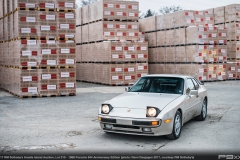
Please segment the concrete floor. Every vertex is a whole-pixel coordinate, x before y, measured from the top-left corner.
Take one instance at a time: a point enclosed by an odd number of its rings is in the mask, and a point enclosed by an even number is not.
[[[95,154],[99,155],[104,154],[114,154],[118,155],[127,154],[162,155],[172,153],[189,155],[194,154],[236,154],[240,154],[240,81],[224,81],[222,82],[209,82],[204,84],[208,89],[209,102],[207,119],[203,122],[192,120],[184,125],[181,136],[178,140],[172,141],[166,139],[162,136],[158,137],[151,137],[127,135],[115,134],[107,134],[100,130],[99,123],[97,119],[98,109],[101,103],[118,95],[124,92],[125,87],[119,86],[116,87],[99,85],[87,83],[77,83],[77,96],[67,97],[38,98],[20,99],[0,90],[0,155],[13,155],[11,154],[24,155],[30,154],[39,155],[47,153],[56,155],[63,154],[77,154],[82,155]]]

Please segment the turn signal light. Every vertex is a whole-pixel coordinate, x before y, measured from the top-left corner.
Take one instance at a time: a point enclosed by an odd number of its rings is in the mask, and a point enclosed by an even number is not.
[[[152,120],[151,125],[159,125],[159,122],[157,121],[153,121]]]
[[[98,117],[98,120],[101,121],[101,117]]]
[[[171,122],[171,119],[166,119],[168,120],[164,120],[164,123],[168,123]]]

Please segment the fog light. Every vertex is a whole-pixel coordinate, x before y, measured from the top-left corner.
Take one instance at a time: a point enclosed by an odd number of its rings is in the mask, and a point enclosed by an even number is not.
[[[152,131],[151,128],[142,128],[142,131],[145,132],[151,132]]]
[[[106,124],[104,125],[106,129],[112,129],[112,125]]]

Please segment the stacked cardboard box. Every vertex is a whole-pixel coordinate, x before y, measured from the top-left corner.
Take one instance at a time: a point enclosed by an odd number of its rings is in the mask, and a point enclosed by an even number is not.
[[[240,40],[240,23],[239,25],[240,17],[240,4],[233,4],[229,5],[220,7],[214,9],[215,21],[215,25],[226,28],[227,30],[227,46],[228,50],[227,55],[228,64],[227,65],[229,66],[227,70],[227,78],[230,79],[240,79],[239,76],[238,70],[236,69],[238,65],[238,61],[240,57],[239,50],[239,45],[238,41]]]
[[[238,22],[233,21],[233,22],[222,24],[223,26],[224,24],[227,29],[228,33],[228,43],[227,41],[228,50],[227,59],[228,57],[227,70],[227,78],[230,79],[240,79],[240,70],[237,68],[239,68],[240,50],[240,23]],[[237,7],[236,5],[235,7]],[[240,5],[239,6],[240,8]]]
[[[225,63],[227,60],[227,28],[214,26],[214,8],[201,11],[196,11],[188,10],[180,11],[169,14],[150,17],[140,20],[140,28],[146,33],[146,38],[149,42],[149,73],[173,73],[188,74],[194,76],[199,79],[207,81],[210,80],[221,80],[226,79]],[[143,26],[148,23],[148,27]],[[188,68],[192,66],[192,70]]]
[[[227,63],[227,78],[230,79],[240,79],[240,60],[229,60]]]
[[[124,63],[115,64],[105,63],[107,64],[95,63],[79,63],[77,66],[79,67],[78,70],[81,70],[81,74],[78,74],[77,77],[78,80],[91,82],[105,84],[110,85],[108,84],[115,85],[130,84],[134,81],[135,81],[144,75],[148,72],[148,63],[132,63],[122,64]]]
[[[148,56],[147,52],[148,46],[147,42],[118,42],[104,41],[106,42],[102,42],[90,44],[85,44],[81,45],[83,54],[82,53],[82,61],[85,62],[133,62],[146,61],[148,60]],[[90,54],[84,54],[85,53],[92,53]]]
[[[138,14],[139,8],[138,2],[132,1],[124,1],[100,0],[90,5],[77,9],[77,29],[76,27],[77,35],[77,63],[77,80],[112,85],[125,85],[132,84],[143,75],[148,73],[148,43],[144,41],[144,33],[139,32]]]
[[[4,9],[8,11],[4,17],[4,42],[0,44],[1,70],[4,74],[1,78],[2,88],[20,97],[29,96],[48,96],[71,95],[76,95],[76,66],[75,62],[76,56],[75,34],[76,30],[75,13],[75,1],[73,0],[66,2],[62,0],[41,0],[28,2],[20,0],[14,1],[5,1],[0,6],[4,5]]]
[[[195,77],[202,81],[221,80],[222,80],[226,79],[227,75],[226,74],[226,64],[224,63],[211,63],[213,64],[203,63],[196,64],[192,63],[186,64],[166,63],[150,63],[149,66],[149,72],[152,74],[179,74],[190,75]]]

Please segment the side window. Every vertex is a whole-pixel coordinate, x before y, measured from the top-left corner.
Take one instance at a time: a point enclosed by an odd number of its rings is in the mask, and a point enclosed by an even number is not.
[[[192,80],[194,84],[196,89],[198,90],[199,88],[199,84],[195,81],[197,80],[193,79]]]
[[[199,84],[197,85],[201,85],[201,82],[195,78],[192,78]]]
[[[143,78],[141,79],[131,88],[130,92],[139,92],[147,90],[146,89],[149,85],[150,79]]]
[[[186,93],[188,93],[192,90],[195,90],[195,87],[191,79],[187,79],[187,82]]]

